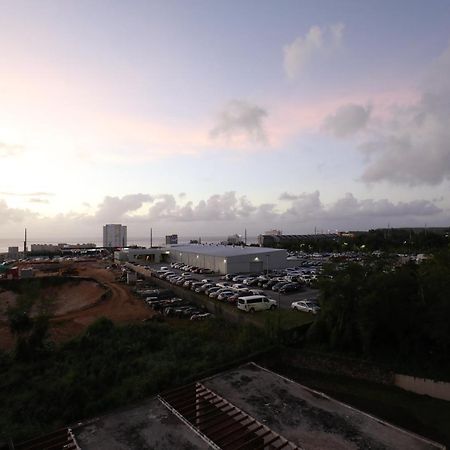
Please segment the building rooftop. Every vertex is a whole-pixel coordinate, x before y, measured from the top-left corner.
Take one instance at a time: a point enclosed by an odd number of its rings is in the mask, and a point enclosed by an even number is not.
[[[282,252],[286,250],[261,247],[248,247],[214,244],[179,244],[170,246],[169,250],[172,252],[178,252],[195,253],[201,255],[226,257],[250,255],[261,255],[272,254]]]
[[[253,363],[249,363],[192,384],[162,394],[139,405],[95,419],[73,428],[74,435],[80,447],[87,450],[148,448],[169,449],[234,449],[238,448],[285,449],[385,449],[444,449],[441,445],[396,427],[267,370]]]

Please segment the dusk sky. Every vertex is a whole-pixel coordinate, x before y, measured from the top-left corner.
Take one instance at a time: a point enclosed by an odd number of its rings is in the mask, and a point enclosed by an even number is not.
[[[151,226],[157,235],[176,233],[187,235],[216,235],[248,232],[252,236],[275,227],[287,233],[310,233],[319,230],[364,229],[391,226],[450,226],[450,1],[337,1],[83,1],[0,1],[0,238],[19,237],[26,225],[34,237],[63,238],[100,235],[103,223],[128,224],[128,236],[146,236]]]

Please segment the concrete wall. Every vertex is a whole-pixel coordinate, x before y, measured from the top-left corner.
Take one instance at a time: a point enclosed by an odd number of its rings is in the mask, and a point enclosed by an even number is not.
[[[395,374],[394,381],[395,385],[403,389],[419,394],[450,401],[450,383],[436,381],[429,379],[420,378],[399,374]]]

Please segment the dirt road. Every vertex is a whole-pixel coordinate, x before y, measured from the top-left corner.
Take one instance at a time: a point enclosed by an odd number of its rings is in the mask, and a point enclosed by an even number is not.
[[[94,302],[92,306],[86,306],[88,299],[81,297],[79,290],[76,297],[80,299],[80,309],[75,311],[72,305],[73,311],[51,318],[50,338],[56,342],[63,342],[79,334],[87,327],[100,317],[106,317],[119,324],[134,323],[139,323],[143,320],[152,316],[153,312],[145,306],[143,302],[135,298],[129,287],[116,281],[117,272],[106,269],[103,262],[92,261],[77,264],[76,267],[80,276],[92,278],[109,290],[110,294],[100,301]],[[14,340],[9,330],[7,323],[0,323],[0,349],[11,349],[14,344]],[[86,291],[85,296],[91,295]],[[72,304],[75,300],[71,298]]]

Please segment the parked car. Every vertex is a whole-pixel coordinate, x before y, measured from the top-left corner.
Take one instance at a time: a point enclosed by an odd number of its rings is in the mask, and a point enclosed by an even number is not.
[[[279,281],[275,279],[271,279],[262,285],[262,288],[265,289],[271,289],[274,285],[278,283]]]
[[[258,311],[267,310],[273,310],[277,308],[277,304],[276,300],[271,299],[261,295],[255,295],[251,296],[238,297],[237,305],[238,309],[251,313]]]
[[[215,286],[211,283],[204,283],[203,285],[196,288],[195,291],[195,292],[200,293],[205,292],[207,288],[213,287]]]
[[[218,290],[214,291],[211,293],[209,295],[210,298],[217,298],[219,294],[221,294],[223,292],[232,290],[229,288],[219,288]]]
[[[280,281],[282,282],[279,282],[272,286],[271,290],[274,291],[278,291],[284,286],[289,283],[285,281]]]
[[[206,284],[200,281],[198,281],[196,282],[191,283],[190,288],[193,291],[197,290],[196,289],[204,284]]]
[[[263,290],[255,289],[250,289],[249,292],[253,295],[264,295],[264,291]]]
[[[220,291],[222,288],[218,286],[215,285],[205,290],[205,294],[209,296],[213,293]]]
[[[285,294],[283,293],[294,292],[298,291],[303,287],[298,283],[288,283],[280,288],[279,291],[280,293]]]
[[[226,300],[230,297],[234,295],[234,292],[232,291],[224,291],[217,296],[217,300],[221,301],[225,301]]]
[[[232,281],[232,279],[237,275],[235,274],[227,274],[223,276],[222,279],[226,281]]]
[[[291,308],[298,311],[309,312],[313,314],[317,314],[320,310],[320,306],[315,302],[310,300],[302,300],[291,303]]]
[[[235,282],[239,283],[243,282],[244,278],[245,279],[249,277],[246,275],[237,275],[232,278],[232,281]]]

